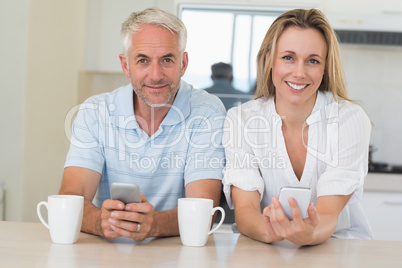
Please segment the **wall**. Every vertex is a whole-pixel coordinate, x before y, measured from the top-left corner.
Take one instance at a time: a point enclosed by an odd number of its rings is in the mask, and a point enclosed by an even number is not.
[[[76,104],[79,71],[84,69],[86,30],[82,25],[86,25],[86,2],[79,0],[62,1],[42,0],[31,1],[29,6],[26,93],[24,127],[25,125],[24,138],[23,201],[22,220],[27,221],[36,220],[36,204],[51,194],[57,194],[60,187],[64,163],[69,144],[64,134],[64,118],[72,106]]]
[[[373,124],[373,129],[370,143],[374,146],[373,161],[378,162],[383,162],[395,165],[402,165],[402,140],[400,136],[402,132],[402,122],[401,118],[402,110],[402,86],[400,81],[400,77],[402,73],[402,47],[382,46],[354,45],[341,45],[341,52],[348,89],[352,99],[358,101],[364,108],[368,114]]]
[[[86,69],[89,71],[116,72],[120,72],[121,70],[120,62],[118,56],[121,52],[120,30],[122,22],[133,12],[137,12],[150,7],[156,6],[170,12],[174,12],[173,7],[173,0],[149,0],[145,1],[109,0],[88,0],[89,11],[88,14],[88,32],[86,62]]]
[[[84,69],[85,58],[86,22],[86,2],[81,0],[59,1],[46,0],[16,1],[1,1],[0,12],[2,21],[1,25],[2,47],[0,52],[2,60],[0,85],[1,85],[0,102],[2,129],[0,133],[0,176],[7,186],[7,212],[6,219],[10,221],[37,221],[36,204],[51,194],[57,194],[60,186],[65,156],[69,145],[64,133],[64,118],[67,112],[76,102],[79,71]]]
[[[22,192],[23,146],[23,117],[25,93],[26,59],[27,27],[28,1],[5,0],[0,2],[0,17],[2,21],[0,24],[0,30],[1,42],[0,57],[2,64],[0,64],[0,120],[1,124],[0,139],[0,178],[7,186],[7,215],[9,219],[16,220],[21,219],[21,207],[22,201],[19,196]]]

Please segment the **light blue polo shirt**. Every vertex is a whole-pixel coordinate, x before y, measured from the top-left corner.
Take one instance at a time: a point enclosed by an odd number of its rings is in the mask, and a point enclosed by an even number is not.
[[[112,92],[102,94],[91,97],[82,104],[73,125],[70,149],[67,156],[65,167],[74,166],[81,167],[93,170],[101,174],[101,179],[94,203],[100,207],[104,200],[110,198],[110,184],[116,181],[137,183],[140,187],[141,191],[157,211],[168,210],[177,207],[177,199],[185,196],[185,185],[190,182],[202,179],[215,179],[222,180],[222,171],[224,164],[224,151],[222,145],[223,124],[226,112],[222,102],[216,97],[202,90],[195,89],[183,80],[170,110],[153,136],[149,137],[139,126],[137,121],[142,119],[134,117],[133,96],[133,90],[131,84],[117,89]]]

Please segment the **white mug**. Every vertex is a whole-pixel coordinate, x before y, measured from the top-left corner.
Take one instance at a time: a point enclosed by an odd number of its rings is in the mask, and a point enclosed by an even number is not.
[[[209,235],[216,231],[221,225],[223,223],[225,216],[225,212],[223,208],[219,207],[213,208],[213,200],[209,199],[197,198],[179,198],[178,201],[178,220],[180,235],[181,240],[183,245],[188,246],[204,246],[206,243]],[[211,225],[212,217],[217,210],[221,211],[222,215],[221,219],[218,225],[211,231]]]
[[[41,201],[37,206],[37,213],[39,218],[43,225],[49,229],[51,238],[54,243],[65,244],[72,244],[76,242],[78,238],[82,224],[84,200],[83,196],[71,195],[52,195],[48,197],[48,201]],[[40,209],[42,205],[46,206],[48,213],[48,224],[42,217]]]

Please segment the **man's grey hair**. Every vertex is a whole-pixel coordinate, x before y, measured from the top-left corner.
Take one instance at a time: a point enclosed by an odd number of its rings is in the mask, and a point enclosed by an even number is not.
[[[121,32],[121,36],[123,47],[123,53],[128,61],[128,55],[131,49],[132,40],[132,35],[141,30],[143,26],[151,24],[164,27],[174,34],[178,34],[179,45],[181,53],[183,53],[185,49],[187,40],[187,31],[184,24],[178,17],[168,12],[162,10],[158,8],[149,8],[139,12],[133,12],[128,18],[122,25]]]

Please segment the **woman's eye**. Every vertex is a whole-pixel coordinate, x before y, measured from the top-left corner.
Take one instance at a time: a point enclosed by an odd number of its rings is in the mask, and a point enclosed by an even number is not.
[[[292,57],[290,56],[284,56],[283,59],[288,60],[292,60]]]
[[[317,64],[320,62],[315,59],[310,59],[309,62],[313,64]]]

